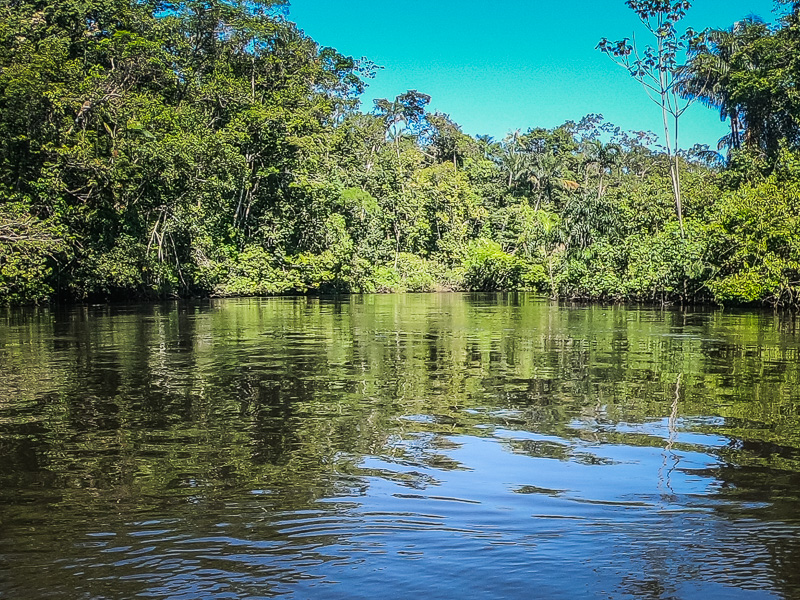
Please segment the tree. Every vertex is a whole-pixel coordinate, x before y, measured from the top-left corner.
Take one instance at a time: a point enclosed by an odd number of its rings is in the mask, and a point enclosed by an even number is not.
[[[648,96],[661,108],[665,142],[667,153],[670,158],[670,175],[681,236],[685,236],[679,169],[679,121],[692,99],[681,100],[679,53],[686,49],[687,43],[695,34],[690,28],[680,35],[677,26],[692,4],[686,0],[627,0],[626,5],[635,12],[646,29],[656,40],[655,45],[638,46],[634,37],[612,42],[605,38],[601,39],[597,48],[625,67],[634,78],[642,84]]]
[[[520,132],[516,131],[506,136],[501,145],[502,152],[499,157],[500,168],[508,174],[507,185],[511,189],[515,182],[524,178],[528,172],[530,167],[530,155],[525,150],[520,140]]]
[[[782,26],[773,32],[765,27],[752,27],[748,37],[734,56],[733,67],[729,80],[729,91],[732,103],[739,107],[744,117],[746,127],[743,137],[743,145],[757,151],[773,163],[777,158],[782,145],[796,149],[800,144],[800,103],[797,98],[796,90],[800,76],[800,61],[797,57],[800,50],[800,24],[797,13],[793,12],[784,17]]]
[[[383,119],[388,133],[395,142],[399,158],[399,142],[403,132],[408,130],[414,133],[419,133],[425,117],[425,108],[430,101],[431,97],[415,90],[409,90],[405,94],[399,95],[392,101],[385,99],[374,99],[375,113]]]
[[[61,236],[61,231],[51,222],[45,222],[31,215],[27,207],[17,204],[0,204],[0,304],[46,301],[53,291],[48,280],[52,273],[56,257],[65,253],[67,246]]]
[[[756,137],[746,135],[747,116],[742,105],[734,102],[731,77],[739,70],[752,68],[752,63],[743,59],[742,50],[748,45],[759,38],[769,34],[769,29],[759,17],[750,16],[725,29],[709,29],[702,32],[690,42],[687,49],[688,63],[679,69],[678,89],[685,98],[697,99],[707,106],[719,110],[721,121],[730,120],[731,133],[720,141],[719,150],[726,146],[736,150],[741,148],[743,137],[746,143],[753,143]]]
[[[611,173],[614,167],[618,167],[621,159],[622,150],[618,144],[614,143],[610,143],[604,144],[600,139],[586,139],[582,145],[582,169],[584,172],[584,186],[588,186],[591,174],[597,176],[597,195],[599,199],[605,192],[606,188],[604,181],[606,175]]]
[[[462,132],[460,126],[447,115],[437,112],[427,116],[429,127],[426,133],[428,151],[432,152],[434,160],[438,162],[451,161],[457,170],[463,163],[467,156],[477,154],[477,144],[475,140]]]

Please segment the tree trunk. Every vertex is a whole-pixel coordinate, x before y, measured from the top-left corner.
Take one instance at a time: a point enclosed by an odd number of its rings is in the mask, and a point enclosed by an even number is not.
[[[675,130],[674,137],[675,144],[673,169],[674,173],[673,177],[674,181],[675,197],[677,213],[680,229],[682,239],[685,239],[685,233],[682,210],[682,198],[680,182],[678,146],[679,138],[679,118],[676,112],[674,123]]]

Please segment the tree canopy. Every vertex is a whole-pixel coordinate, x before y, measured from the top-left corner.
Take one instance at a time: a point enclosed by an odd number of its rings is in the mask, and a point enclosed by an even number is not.
[[[431,97],[414,89],[361,110],[360,97],[376,66],[318,45],[287,18],[285,2],[90,0],[1,0],[0,21],[0,301],[13,304],[67,300],[257,294],[456,290],[531,290],[556,297],[661,302],[766,303],[797,306],[800,288],[800,232],[793,222],[800,171],[800,109],[796,96],[800,64],[800,21],[794,4],[775,28],[748,17],[726,29],[692,32],[681,39],[673,29],[687,3],[664,15],[673,28],[672,42],[629,63],[671,77],[662,91],[671,103],[696,99],[717,110],[732,127],[719,150],[659,148],[652,133],[624,131],[595,114],[553,128],[527,127],[498,140],[467,135],[449,115],[427,110]],[[627,60],[626,45],[604,48]]]

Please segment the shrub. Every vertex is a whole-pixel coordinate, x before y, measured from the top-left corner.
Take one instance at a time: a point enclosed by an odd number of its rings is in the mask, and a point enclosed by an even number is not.
[[[468,244],[464,262],[465,274],[465,283],[469,289],[481,291],[488,291],[511,290],[520,288],[524,264],[516,257],[505,252],[497,242],[483,238],[480,238]]]
[[[436,278],[433,273],[429,261],[415,255],[408,253],[400,253],[397,257],[395,268],[400,280],[402,291],[415,292],[430,292],[436,290]]]
[[[238,296],[267,295],[283,293],[300,289],[302,284],[297,274],[278,265],[276,259],[263,248],[259,246],[250,246],[241,252],[235,259],[226,280],[215,288],[215,295],[224,296]]]

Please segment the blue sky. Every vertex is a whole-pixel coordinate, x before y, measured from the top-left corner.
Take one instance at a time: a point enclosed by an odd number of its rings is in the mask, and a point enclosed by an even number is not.
[[[569,3],[539,0],[496,0],[490,3],[471,0],[407,0],[403,2],[375,2],[364,0],[292,0],[288,16],[316,41],[351,56],[368,58],[382,67],[363,96],[364,108],[371,109],[373,98],[391,98],[413,88],[432,96],[430,109],[447,113],[469,134],[488,134],[500,139],[509,131],[534,127],[552,127],[590,113],[602,113],[606,119],[626,129],[661,131],[660,109],[648,99],[637,82],[595,48],[600,38],[618,39],[644,33],[635,14],[620,0],[573,0]],[[775,21],[774,0],[695,0],[683,23],[699,30],[708,27],[727,27],[747,14],[756,14],[768,21]],[[714,147],[727,128],[715,112],[696,104],[683,117],[681,148],[704,142]]]

